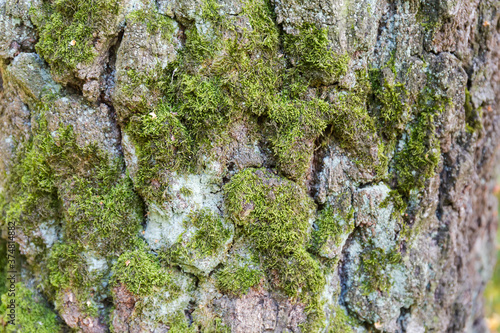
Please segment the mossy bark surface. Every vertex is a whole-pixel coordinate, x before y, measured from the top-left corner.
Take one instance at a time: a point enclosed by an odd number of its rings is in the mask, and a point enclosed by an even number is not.
[[[500,3],[489,0],[311,0],[100,0],[0,0],[0,224],[2,228],[1,281],[0,330],[10,332],[312,332],[487,332],[483,314],[482,292],[494,265],[497,202],[493,195],[500,131]],[[9,253],[15,258],[16,296],[9,295]],[[13,300],[18,304],[16,322],[10,326],[8,304]]]

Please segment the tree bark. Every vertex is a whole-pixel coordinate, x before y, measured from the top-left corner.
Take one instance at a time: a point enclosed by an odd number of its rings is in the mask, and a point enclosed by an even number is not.
[[[483,315],[483,291],[494,267],[497,203],[493,194],[499,137],[499,82],[500,2],[489,0],[256,0],[101,0],[0,0],[0,222],[2,226],[2,280],[0,317],[7,332],[64,332],[70,330],[89,332],[488,332]]]

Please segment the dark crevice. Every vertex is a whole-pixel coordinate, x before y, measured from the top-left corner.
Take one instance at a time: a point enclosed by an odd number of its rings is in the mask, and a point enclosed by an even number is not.
[[[112,98],[112,93],[115,85],[116,67],[116,63],[118,50],[122,42],[124,34],[124,28],[118,34],[116,41],[110,48],[109,52],[109,56],[103,76],[102,84],[105,86],[101,90],[101,94],[99,98],[99,103],[103,103],[111,107],[113,103]]]
[[[194,322],[192,315],[196,307],[196,303],[195,302],[191,300],[188,305],[188,308],[184,310],[184,312],[185,316],[188,321],[189,326],[193,326],[192,325]]]
[[[396,333],[406,333],[407,331],[407,327],[408,321],[411,315],[411,307],[405,308],[407,307],[402,307],[400,310],[400,314],[397,320],[397,324],[398,328],[397,327]]]

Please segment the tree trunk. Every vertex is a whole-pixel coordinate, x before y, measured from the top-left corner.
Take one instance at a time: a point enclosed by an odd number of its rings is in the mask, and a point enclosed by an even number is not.
[[[63,332],[72,329],[85,332],[485,332],[482,292],[494,266],[497,205],[493,192],[499,132],[499,82],[500,2],[489,0],[192,0],[0,0],[0,222],[3,226],[1,307],[0,316],[8,332]]]

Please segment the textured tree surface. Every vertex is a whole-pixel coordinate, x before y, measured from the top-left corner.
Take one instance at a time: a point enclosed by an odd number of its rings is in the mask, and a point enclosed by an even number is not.
[[[2,277],[8,284],[1,288],[0,319],[6,332],[415,332],[485,332],[482,293],[494,264],[497,203],[492,194],[499,133],[500,1],[489,0],[0,0],[0,219],[4,239],[0,255]],[[9,295],[7,258],[16,252],[16,297]],[[10,324],[8,303],[16,301],[15,325]],[[15,251],[5,246],[10,241],[17,243]]]

